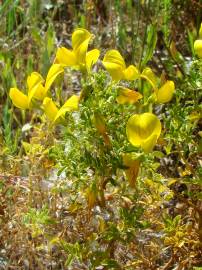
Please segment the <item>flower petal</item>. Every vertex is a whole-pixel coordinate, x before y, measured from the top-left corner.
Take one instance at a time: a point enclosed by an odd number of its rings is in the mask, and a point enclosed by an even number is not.
[[[42,101],[45,97],[47,93],[46,89],[45,88],[42,84],[39,84],[37,88],[36,89],[35,93],[34,94],[34,98],[35,98]]]
[[[144,150],[144,144],[152,135],[156,135],[156,141],[160,135],[161,131],[161,125],[160,121],[154,114],[150,113],[144,113],[142,114],[136,114],[130,117],[127,123],[126,130],[126,132],[128,139],[132,145],[137,146],[142,146]],[[153,139],[154,141],[154,137],[152,137]]]
[[[43,102],[43,108],[46,115],[49,119],[50,121],[54,121],[55,118],[58,112],[58,109],[54,102],[53,102],[51,98],[47,97],[46,97]]]
[[[175,85],[173,81],[167,81],[161,88],[156,91],[157,101],[159,103],[164,103],[169,102],[172,98],[175,88]]]
[[[92,34],[88,31],[85,29],[81,28],[77,28],[77,30],[76,28],[72,35],[72,46],[74,51],[76,51],[84,41],[88,39],[90,40],[92,38]]]
[[[90,72],[92,67],[97,61],[99,57],[100,53],[101,52],[97,49],[94,49],[92,50],[88,52],[87,51],[86,58],[86,68],[88,72]]]
[[[56,59],[55,59],[57,63],[61,64],[62,66],[71,67],[76,65],[77,63],[76,57],[74,51],[69,50],[64,47],[60,47],[62,48],[58,48],[56,55]]]
[[[55,116],[54,121],[55,122],[58,118],[62,116],[67,112],[71,111],[75,111],[78,110],[79,101],[80,97],[75,95],[74,95],[72,96],[71,96],[59,110]]]
[[[105,55],[103,60],[103,64],[105,67],[105,62],[117,64],[117,65],[121,67],[120,68],[124,70],[126,67],[125,62],[123,58],[119,52],[118,50],[109,50]]]
[[[37,72],[32,72],[30,76],[28,76],[27,81],[28,90],[28,94],[29,104],[34,96],[36,99],[43,100],[46,94],[46,92],[42,84],[44,81],[43,77]]]
[[[29,107],[29,105],[28,96],[22,93],[19,89],[15,88],[11,88],[9,92],[9,95],[12,101],[15,106],[21,109],[28,109]]]
[[[199,38],[201,38],[202,40],[202,22],[199,30]]]
[[[124,75],[124,79],[127,80],[134,80],[138,79],[139,75],[140,75],[138,70],[134,65],[130,65],[128,68],[123,71]]]
[[[158,138],[156,134],[152,134],[148,139],[142,142],[141,146],[144,151],[144,152],[148,153],[152,151],[156,143]]]
[[[158,80],[156,75],[155,75],[151,69],[152,68],[146,67],[143,71],[141,75],[141,77],[145,79],[150,83],[154,90],[155,88],[156,90],[157,86]]]
[[[131,90],[127,88],[122,87],[122,88],[119,89],[119,94],[116,99],[116,101],[120,104],[124,104],[128,103],[129,104],[133,104],[137,102],[138,100],[142,98],[142,95],[138,92]]]
[[[33,72],[29,75],[31,76],[28,76],[27,81],[28,89],[30,90],[35,87],[38,86],[39,83],[43,83],[44,81],[43,77],[37,72]]]
[[[104,66],[111,76],[113,80],[118,81],[122,79],[123,79],[124,75],[123,74],[123,69],[118,64],[109,62],[102,62]]]
[[[46,92],[47,92],[56,78],[60,73],[64,72],[64,71],[63,67],[59,64],[53,64],[50,68],[48,72],[45,84],[45,88]]]
[[[199,58],[202,58],[202,40],[196,40],[194,43],[194,48],[195,52]]]
[[[78,50],[74,50],[76,57],[78,65],[79,64],[85,64],[87,52],[88,46],[90,39],[89,37],[88,39],[87,39],[82,43],[81,44],[77,49]]]

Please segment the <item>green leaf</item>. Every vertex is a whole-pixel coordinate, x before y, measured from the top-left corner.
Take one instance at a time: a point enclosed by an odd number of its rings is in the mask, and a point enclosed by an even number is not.
[[[118,262],[112,259],[105,259],[102,263],[103,266],[111,267],[108,269],[121,269],[120,265],[117,263]]]
[[[190,47],[192,55],[193,57],[195,55],[194,46],[194,37],[192,32],[188,30],[187,29],[188,39],[189,47]]]
[[[52,24],[50,24],[47,31],[46,36],[46,41],[47,51],[50,58],[51,56],[51,55],[53,52],[55,44],[55,33],[54,28]]]
[[[157,41],[157,35],[156,26],[150,25],[149,25],[147,33],[147,46],[146,50],[142,63],[142,67],[146,66],[147,62],[152,58],[156,45]]]
[[[72,263],[75,256],[72,254],[70,254],[67,259],[65,263],[65,266],[70,266]]]

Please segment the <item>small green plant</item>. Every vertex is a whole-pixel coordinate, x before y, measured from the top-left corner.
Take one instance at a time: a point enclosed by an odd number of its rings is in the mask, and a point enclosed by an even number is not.
[[[86,1],[84,6],[61,1],[53,5],[50,0],[44,3],[34,0],[29,2],[27,17],[17,2],[10,9],[7,30],[10,38],[13,33],[29,32],[30,47],[15,45],[20,50],[16,56],[7,50],[0,55],[3,64],[1,97],[2,126],[0,130],[1,169],[0,180],[0,221],[3,233],[0,234],[0,259],[7,267],[27,269],[138,269],[190,269],[201,264],[200,254],[202,237],[201,201],[201,170],[199,156],[202,144],[200,127],[201,117],[201,71],[200,48],[201,28],[199,32],[199,38],[194,42],[196,34],[189,28],[189,41],[195,58],[188,63],[173,36],[174,18],[176,4],[169,1],[139,1],[137,5],[132,1],[111,1],[109,9],[105,1]],[[70,27],[63,24],[63,35],[58,30],[57,19],[60,15],[62,19],[74,17],[80,20],[80,27],[86,27],[93,23],[96,16],[102,19],[98,34],[94,35],[84,28],[74,29],[69,43],[69,29],[76,25],[73,19]],[[59,44],[66,42],[66,47],[60,46],[54,55],[56,39]],[[7,10],[9,1],[5,1],[0,11]],[[98,7],[101,2],[104,9],[93,12],[93,7]],[[110,35],[110,25],[115,28],[117,35]],[[28,16],[32,17],[30,26],[22,26],[29,20]],[[41,15],[46,17],[46,22],[38,21]],[[164,57],[159,56],[159,47],[166,46],[161,50]],[[105,19],[104,12],[110,12],[110,18]],[[23,30],[17,29],[19,19]],[[82,12],[82,7],[89,16],[85,17]],[[108,29],[102,30],[105,20]],[[64,6],[66,14],[59,14]],[[26,87],[21,87],[26,76]],[[8,99],[4,102],[9,87]],[[123,11],[129,12],[127,19]],[[130,53],[133,60],[128,61]],[[96,49],[100,43],[102,49]],[[19,42],[26,42],[26,38]],[[97,29],[95,24],[92,30]]]

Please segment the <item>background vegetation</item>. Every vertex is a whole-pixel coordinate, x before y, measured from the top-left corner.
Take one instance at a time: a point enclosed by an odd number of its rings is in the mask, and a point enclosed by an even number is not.
[[[45,1],[35,0],[23,1],[5,0],[0,2],[0,177],[0,269],[169,269],[202,269],[201,253],[202,233],[201,153],[202,149],[201,116],[202,62],[195,54],[194,45],[202,19],[202,0],[147,0],[143,1],[127,0]],[[73,30],[78,27],[86,28],[96,36],[93,42],[93,48],[102,48],[100,59],[104,57],[107,50],[115,48],[119,50],[128,64],[136,64],[141,71],[148,65],[164,81],[165,79],[174,80],[176,87],[175,95],[170,103],[154,105],[153,110],[163,124],[163,133],[152,153],[146,154],[130,145],[125,135],[126,120],[137,108],[130,105],[126,107],[116,103],[115,87],[99,60],[95,67],[95,74],[86,82],[78,71],[67,70],[64,76],[56,80],[53,94],[59,105],[63,104],[67,97],[82,90],[91,96],[82,103],[78,114],[68,114],[66,118],[68,125],[58,125],[53,128],[40,111],[22,111],[14,107],[9,97],[9,88],[17,85],[21,89],[25,88],[27,76],[33,71],[38,71],[45,77],[55,57],[56,48],[60,46],[71,47],[70,41]],[[122,152],[133,153],[141,165],[130,182],[124,172],[127,168],[123,163]],[[96,126],[96,115],[104,117],[104,124],[111,142],[109,147],[106,139]],[[126,86],[133,88],[137,87],[145,93],[148,87],[145,82],[140,81],[138,86],[132,82]]]

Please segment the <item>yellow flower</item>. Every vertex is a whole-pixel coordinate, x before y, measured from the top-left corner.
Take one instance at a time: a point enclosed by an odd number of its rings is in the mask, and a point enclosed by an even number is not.
[[[27,78],[28,96],[29,102],[30,104],[31,100],[33,97],[39,100],[43,100],[43,99],[45,95],[45,91],[43,86],[42,83],[44,83],[44,79],[43,78],[40,74],[36,72],[32,72]]]
[[[120,53],[116,50],[109,50],[105,55],[103,60],[102,62],[107,71],[109,72],[113,80],[117,81],[122,80],[134,80],[138,78],[139,76],[139,72],[137,68],[133,65],[130,65],[130,66],[126,68],[126,65],[124,60]]]
[[[70,50],[64,47],[58,48],[56,55],[56,57],[55,62],[59,63],[65,67],[74,67],[81,70],[87,70],[89,73],[92,67],[97,61],[101,52],[97,49],[94,49],[88,52],[87,51],[89,43],[93,35],[85,29],[81,28],[78,28],[73,32],[72,37],[72,50]]]
[[[194,48],[196,55],[200,58],[202,58],[202,22],[199,30],[199,39],[194,42]]]
[[[196,55],[200,58],[202,58],[202,39],[200,40],[196,40],[194,43],[194,48]]]
[[[138,92],[133,90],[127,89],[129,88],[120,87],[118,91],[119,95],[117,96],[116,101],[120,104],[133,104],[137,102],[138,100],[142,98],[142,95]]]
[[[141,74],[140,77],[148,81],[152,87],[154,91],[154,94],[156,98],[156,102],[159,103],[165,103],[169,102],[172,98],[175,90],[175,85],[173,81],[169,80],[164,83],[159,89],[158,86],[158,78],[149,67],[146,67]]]
[[[126,129],[126,133],[129,141],[133,146],[137,146],[142,147],[142,149],[146,152],[151,152],[156,143],[158,138],[159,138],[161,131],[161,125],[160,121],[154,114],[150,113],[144,113],[142,114],[136,114],[130,117],[127,123]]]
[[[162,87],[158,89],[155,91],[156,99],[158,103],[165,103],[169,102],[172,98],[175,90],[175,85],[173,81],[172,81],[169,80],[165,82]]]
[[[60,117],[65,115],[65,113],[70,111],[74,111],[78,110],[79,101],[80,97],[75,95],[73,95],[68,99],[60,109],[58,109],[56,105],[51,98],[47,97],[44,99],[43,104],[43,108],[46,115],[49,119],[53,123],[57,121]]]
[[[28,94],[26,95],[21,91],[17,88],[11,88],[9,94],[10,97],[12,101],[15,106],[21,109],[26,109],[31,108],[31,102],[33,98],[37,99],[38,100],[43,100],[47,94],[47,92],[58,75],[64,71],[62,66],[58,64],[53,64],[49,69],[45,83],[45,85],[43,85],[44,81],[43,77],[38,73],[37,72],[33,72],[28,76],[27,81]]]

